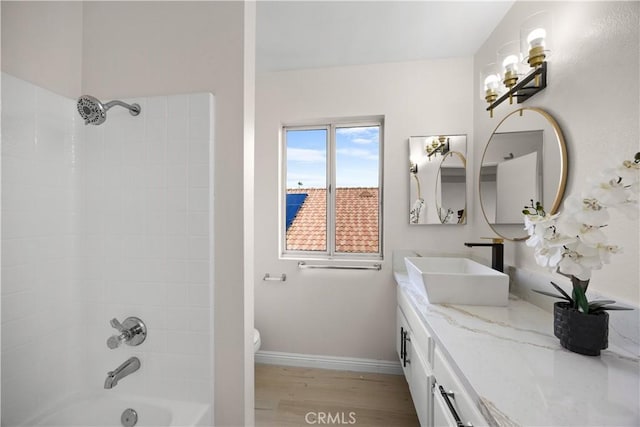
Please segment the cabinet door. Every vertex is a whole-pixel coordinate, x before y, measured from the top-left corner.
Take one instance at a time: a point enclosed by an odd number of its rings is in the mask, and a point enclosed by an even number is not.
[[[411,355],[411,372],[410,389],[412,398],[421,426],[428,427],[432,426],[432,396],[431,392],[433,376],[430,368],[426,361],[422,351],[422,347],[418,347],[414,346]]]
[[[433,388],[433,427],[456,427],[459,425],[457,421],[448,406],[444,398],[441,394],[438,388],[437,382]]]
[[[397,314],[396,349],[398,353],[401,365],[403,369],[407,381],[410,382],[411,376],[411,364],[410,360],[411,346],[411,334],[409,325],[400,307],[397,307]]]
[[[464,425],[472,425],[478,427],[487,425],[487,423],[477,407],[477,403],[468,392],[440,349],[436,347],[434,353],[433,374],[437,385],[442,385],[443,389],[450,395],[449,399],[452,406]],[[436,386],[434,390],[434,400],[440,393]]]

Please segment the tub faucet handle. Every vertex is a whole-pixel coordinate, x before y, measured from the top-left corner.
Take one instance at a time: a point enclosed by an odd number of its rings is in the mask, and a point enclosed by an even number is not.
[[[114,349],[120,346],[123,342],[132,346],[137,346],[145,340],[147,332],[145,324],[138,317],[128,317],[122,324],[114,317],[110,322],[111,326],[120,332],[119,334],[111,336],[107,341],[107,348]]]
[[[125,331],[123,325],[116,319],[118,318],[112,318],[110,322],[111,326],[121,332]]]

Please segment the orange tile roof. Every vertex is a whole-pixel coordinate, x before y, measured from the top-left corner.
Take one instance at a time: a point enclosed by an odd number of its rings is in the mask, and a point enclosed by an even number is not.
[[[336,192],[336,252],[345,253],[375,253],[379,252],[378,229],[378,188],[363,187],[338,188]],[[286,233],[287,250],[293,250],[326,251],[326,189],[310,188],[308,189],[288,189],[287,193],[307,193],[308,195]]]

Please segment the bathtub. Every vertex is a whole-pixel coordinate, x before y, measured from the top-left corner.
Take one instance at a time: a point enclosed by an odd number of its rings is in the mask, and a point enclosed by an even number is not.
[[[210,405],[199,403],[151,398],[103,393],[94,394],[76,394],[61,402],[52,408],[24,423],[23,426],[70,427],[74,426],[91,427],[122,427],[121,416],[126,409],[131,408],[137,412],[138,420],[135,427],[153,427],[176,426],[186,427],[211,425],[211,416]]]

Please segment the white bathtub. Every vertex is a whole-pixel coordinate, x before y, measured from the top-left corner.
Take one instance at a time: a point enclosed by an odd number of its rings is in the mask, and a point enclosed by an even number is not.
[[[137,412],[138,420],[136,427],[153,427],[176,426],[185,427],[210,425],[209,419],[211,418],[210,405],[199,403],[151,398],[103,393],[95,394],[78,394],[74,395],[34,418],[26,422],[22,426],[70,427],[74,426],[91,427],[121,427],[121,415],[126,409],[131,408]]]

